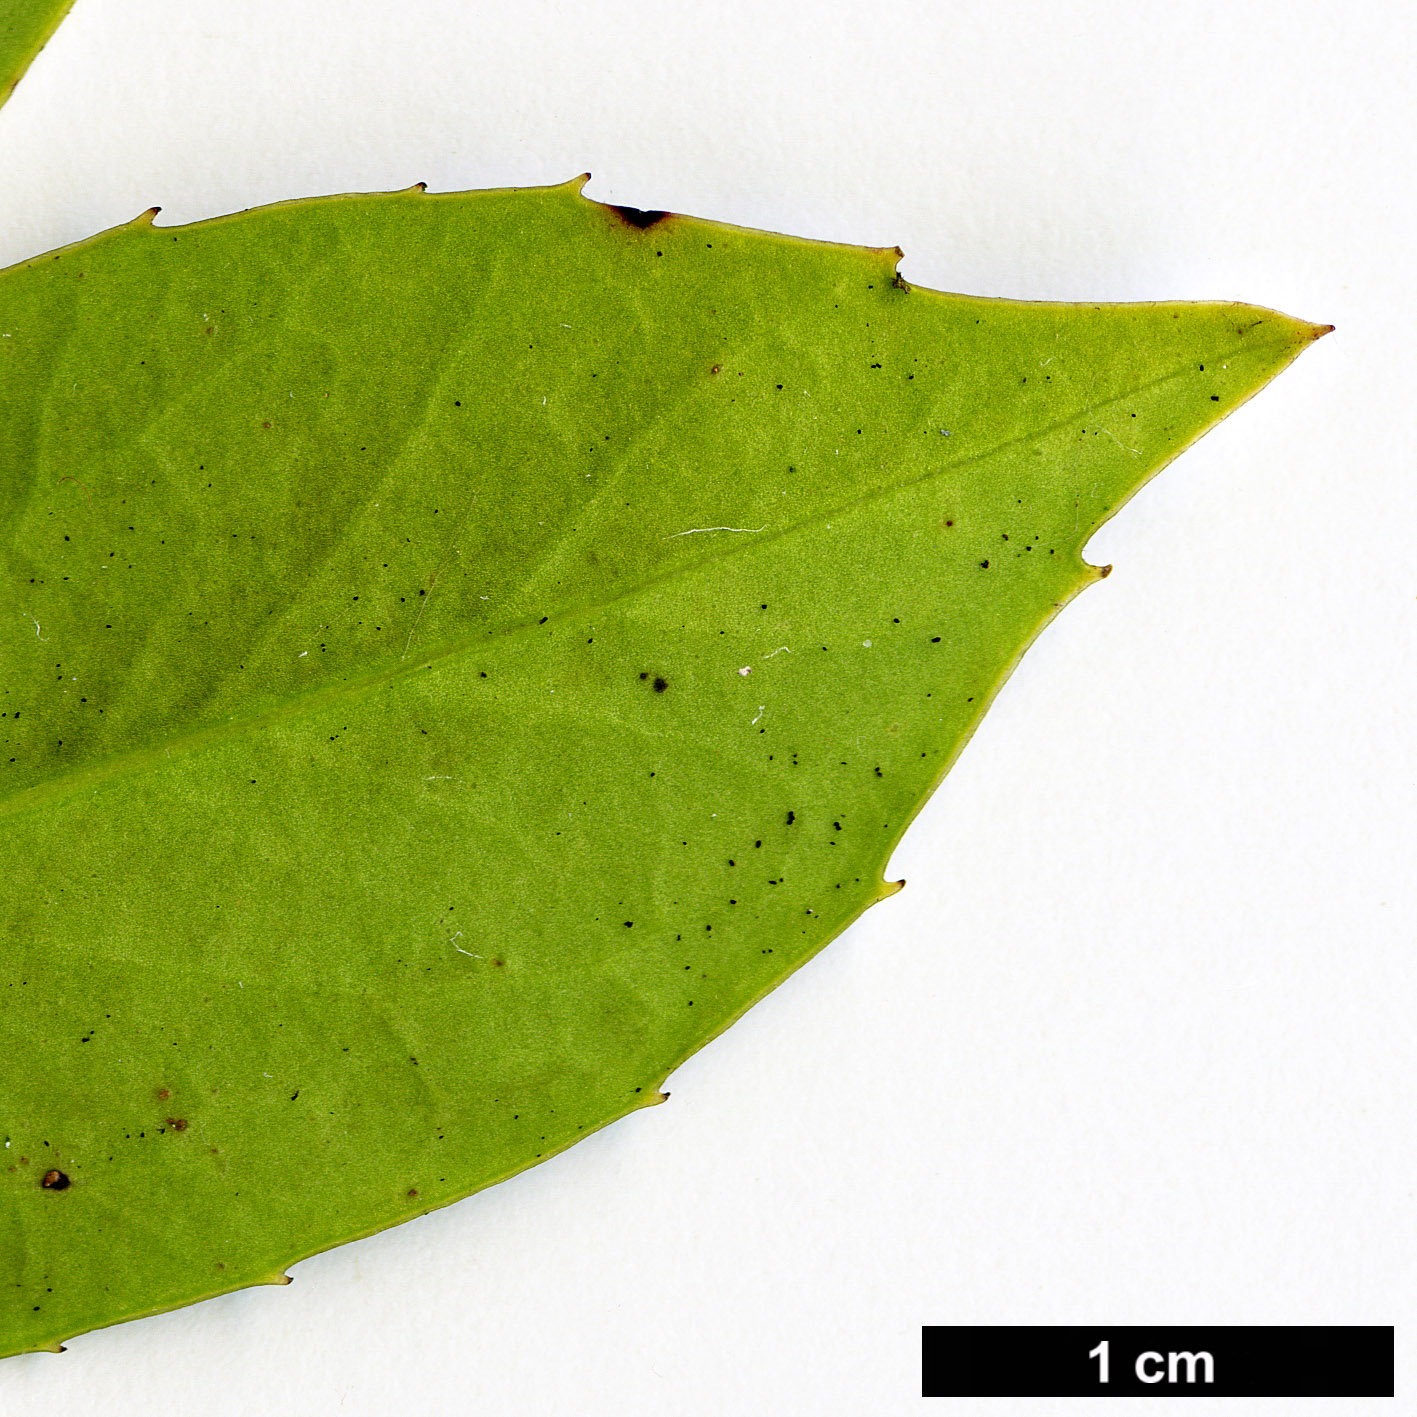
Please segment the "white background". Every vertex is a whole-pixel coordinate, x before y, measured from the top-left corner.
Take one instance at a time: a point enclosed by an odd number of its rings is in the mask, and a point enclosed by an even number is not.
[[[490,1193],[295,1267],[293,1286],[248,1291],[0,1364],[0,1412],[86,1414],[615,1414],[1156,1413],[1158,1403],[932,1401],[919,1397],[920,1324],[1397,1323],[1400,1394],[1416,1391],[1414,938],[1417,934],[1417,483],[1414,479],[1413,9],[1380,0],[951,0],[933,4],[509,0],[82,0],[0,115],[0,265],[78,239],[161,204],[163,224],[310,194],[428,184],[435,190],[556,183],[589,168],[589,196],[821,238],[903,248],[910,282],[978,294],[1076,300],[1241,298],[1339,328],[1136,498],[1089,549],[1117,569],[1046,631],[895,858],[910,888],[881,906],[670,1080],[672,1098]],[[1411,1411],[1394,1402],[1216,1402],[1220,1413]]]

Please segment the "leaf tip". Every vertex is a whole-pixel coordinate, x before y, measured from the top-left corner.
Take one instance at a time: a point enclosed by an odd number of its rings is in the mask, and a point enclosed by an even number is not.
[[[141,213],[128,224],[130,228],[151,227],[156,216],[162,210],[160,206],[153,206]]]

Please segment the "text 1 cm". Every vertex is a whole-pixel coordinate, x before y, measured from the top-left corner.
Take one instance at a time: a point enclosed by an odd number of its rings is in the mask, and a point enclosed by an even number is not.
[[[1138,1355],[1134,1364],[1134,1372],[1140,1382],[1148,1384],[1165,1383],[1169,1385],[1202,1383],[1214,1384],[1214,1362],[1211,1352],[1161,1352],[1149,1350]],[[1098,1381],[1103,1384],[1110,1383],[1110,1340],[1103,1340],[1087,1355],[1098,1362]]]

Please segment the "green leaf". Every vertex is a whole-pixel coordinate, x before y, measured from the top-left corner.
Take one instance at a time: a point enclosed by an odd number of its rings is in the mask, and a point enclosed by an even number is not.
[[[0,105],[6,101],[39,52],[52,36],[71,7],[74,0],[4,0],[0,5]]]
[[[888,856],[1040,626],[1102,571],[1081,560],[1087,537],[1159,467],[1271,377],[1323,330],[1251,306],[1018,304],[913,290],[894,275],[899,252],[826,245],[586,201],[579,180],[557,188],[436,196],[408,193],[309,200],[171,230],[138,221],[0,275],[0,513],[4,531],[0,762],[3,918],[0,1258],[7,1353],[282,1275],[291,1262],[489,1186],[660,1096],[666,1074],[880,899]]]

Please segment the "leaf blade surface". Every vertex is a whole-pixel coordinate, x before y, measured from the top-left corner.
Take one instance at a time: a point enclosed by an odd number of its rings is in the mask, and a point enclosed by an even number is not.
[[[679,217],[633,218],[581,198],[578,183],[537,191],[319,199],[170,230],[140,221],[0,275],[4,573],[14,614],[4,638],[5,1011],[7,1141],[25,1162],[4,1173],[11,1351],[279,1275],[291,1261],[490,1185],[657,1097],[664,1076],[892,888],[880,878],[891,850],[1040,626],[1099,573],[1080,558],[1085,539],[1157,468],[1268,379],[1321,330],[1250,306],[1030,306],[908,289],[894,277],[897,252],[826,246]]]

